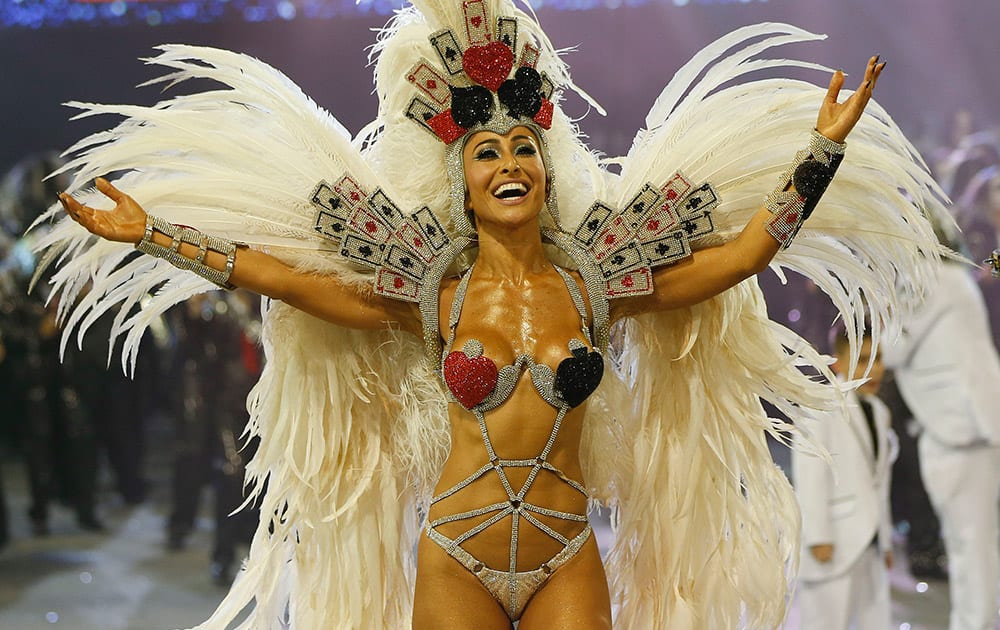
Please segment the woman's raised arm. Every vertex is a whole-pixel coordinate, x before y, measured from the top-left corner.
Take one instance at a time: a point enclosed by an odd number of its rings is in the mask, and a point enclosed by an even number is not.
[[[421,333],[420,315],[415,304],[385,298],[363,287],[345,284],[333,276],[297,270],[271,255],[244,247],[237,247],[233,253],[228,283],[286,303],[317,317],[345,327],[361,329],[375,329],[393,327],[417,334]],[[85,206],[66,193],[59,194],[59,199],[69,216],[93,234],[112,241],[139,244],[145,237],[155,245],[169,249],[174,239],[158,230],[153,230],[146,236],[148,215],[136,201],[103,178],[97,178],[97,189],[116,203],[115,208],[105,211]],[[191,261],[200,260],[200,264],[220,273],[224,273],[230,263],[228,255],[213,248],[206,249],[185,240],[179,244],[178,254]]]
[[[689,257],[673,265],[661,267],[653,272],[654,291],[649,295],[618,299],[613,302],[612,319],[693,305],[717,295],[765,269],[782,246],[786,246],[800,225],[822,193],[840,160],[836,152],[860,118],[885,65],[876,55],[869,60],[864,78],[856,92],[842,103],[837,101],[845,76],[840,70],[834,73],[818,115],[814,141],[820,148],[832,151],[818,161],[835,161],[834,165],[813,163],[813,173],[806,172],[806,177],[800,178],[799,171],[786,187],[772,194],[735,239],[724,244],[697,250]],[[791,181],[799,182],[801,190],[797,190]],[[806,182],[812,186],[806,191]]]

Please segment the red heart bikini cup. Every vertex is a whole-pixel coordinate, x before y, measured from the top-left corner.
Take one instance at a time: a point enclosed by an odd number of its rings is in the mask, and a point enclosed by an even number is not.
[[[483,356],[470,357],[463,351],[453,351],[446,356],[443,365],[443,377],[448,388],[459,402],[467,409],[471,409],[485,400],[495,388],[498,380],[498,371],[495,363],[487,357]]]

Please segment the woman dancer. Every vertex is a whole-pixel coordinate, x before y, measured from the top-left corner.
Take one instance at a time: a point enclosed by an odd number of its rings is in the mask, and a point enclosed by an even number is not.
[[[373,176],[355,150],[335,145],[328,128],[318,144],[346,174],[311,186],[311,228],[336,244],[335,253],[375,272],[366,277],[327,255],[275,251],[290,234],[270,213],[284,192],[260,190],[266,210],[241,211],[253,226],[231,235],[248,247],[149,215],[126,191],[148,188],[142,202],[177,223],[209,228],[197,198],[211,178],[188,178],[199,190],[176,195],[146,173],[126,175],[120,188],[100,178],[96,187],[116,205],[104,211],[64,193],[59,198],[68,214],[91,233],[165,260],[220,285],[244,287],[282,302],[269,312],[271,365],[251,399],[252,428],[263,440],[251,475],[268,481],[266,513],[243,575],[210,623],[226,623],[251,596],[258,599],[252,622],[265,626],[285,616],[300,626],[394,627],[409,615],[410,597],[387,591],[407,577],[405,552],[418,506],[426,516],[418,553],[411,621],[415,627],[595,627],[610,627],[613,598],[623,627],[733,627],[745,603],[750,624],[775,625],[784,613],[785,565],[795,544],[794,499],[768,461],[758,397],[769,389],[803,405],[831,404],[834,394],[788,368],[787,338],[763,321],[755,285],[742,282],[765,268],[780,249],[789,247],[843,160],[845,138],[861,118],[884,65],[872,57],[857,91],[840,103],[843,74],[833,74],[811,138],[757,212],[719,207],[726,188],[740,197],[748,187],[706,185],[648,162],[637,176],[623,170],[621,205],[577,203],[603,190],[603,177],[556,104],[552,83],[571,84],[534,21],[508,5],[473,1],[457,6],[431,4],[399,15],[380,44],[379,81],[398,68],[400,51],[412,56],[406,78],[418,91],[399,118],[385,113],[364,157],[379,171],[427,146],[401,130],[404,123],[445,147],[440,160],[412,161],[404,187]],[[74,259],[58,279],[70,293],[86,257],[100,258],[103,294],[74,309],[72,319],[162,282],[160,306],[201,289],[149,257],[118,265],[129,250],[98,242]],[[933,251],[920,218],[901,207],[878,223],[891,236],[894,259],[880,263],[862,241],[853,243],[865,264],[888,270],[884,278],[914,284]],[[644,372],[657,351],[675,354],[682,336],[697,367],[663,391],[698,388],[664,414]],[[588,499],[608,498],[618,506],[618,536],[607,577],[587,520]],[[82,177],[135,151],[142,131],[131,128],[117,139],[116,156],[93,151],[77,160]],[[191,71],[184,58],[203,57],[217,70],[248,63],[219,52],[167,49],[161,62]],[[935,211],[933,188],[918,168],[903,167],[902,186]],[[427,37],[443,68],[411,55],[415,33]],[[747,380],[734,388],[699,379],[715,366]],[[890,306],[889,288],[872,283],[874,309],[883,316]],[[690,475],[662,467],[682,452],[692,457]],[[431,365],[416,366],[412,339],[422,339]],[[841,287],[845,305],[858,306],[858,282]],[[658,335],[665,346],[645,356],[631,354],[633,345],[656,345]],[[619,356],[608,352],[612,325],[624,341]],[[396,200],[432,202],[408,216]],[[793,347],[791,356],[822,365],[810,349]],[[663,148],[646,139],[647,161],[656,163]],[[651,463],[660,468],[646,488],[637,482]],[[683,335],[657,330],[687,318]],[[426,177],[427,161],[448,177]],[[774,174],[774,166],[757,155],[757,167]],[[121,324],[130,337],[142,318]],[[401,90],[384,91],[387,110]],[[71,247],[76,234],[49,241]],[[168,275],[141,278],[141,267]],[[616,462],[615,443],[630,450]],[[338,345],[327,358],[315,350]],[[632,408],[623,400],[644,392]],[[310,400],[290,402],[293,391]],[[792,30],[779,40],[805,36]],[[291,316],[301,328],[281,324]]]

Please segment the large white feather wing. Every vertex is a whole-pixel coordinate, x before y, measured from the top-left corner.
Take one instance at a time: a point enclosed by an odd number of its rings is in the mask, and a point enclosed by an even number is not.
[[[336,327],[278,303],[264,311],[265,370],[249,401],[248,437],[261,436],[260,448],[247,469],[254,499],[260,503],[262,516],[246,563],[230,593],[202,628],[228,628],[239,618],[244,628],[325,627],[333,620],[344,627],[404,627],[410,617],[418,497],[441,462],[447,446],[444,397],[424,361],[418,341]],[[85,116],[112,114],[126,117],[116,128],[89,137],[70,149],[67,169],[75,174],[69,190],[90,206],[108,207],[108,201],[87,185],[96,176],[107,176],[151,212],[169,221],[266,250],[289,263],[334,274],[352,284],[371,280],[350,267],[331,243],[317,235],[310,195],[319,180],[333,181],[347,170],[368,190],[379,184],[346,130],[283,75],[256,59],[223,50],[171,45],[149,62],[172,70],[154,83],[213,82],[216,88],[172,98],[151,107],[77,104]],[[97,240],[60,213],[56,205],[41,222],[47,227],[39,242],[53,268],[67,338],[75,328],[79,337],[104,312],[119,308],[112,337],[124,336],[123,364],[135,356],[145,327],[173,304],[214,286],[159,259],[135,255],[131,245]]]
[[[601,464],[599,454],[585,454],[602,477],[593,481],[618,508],[615,515],[616,541],[607,561],[620,627],[778,627],[783,618],[798,555],[798,509],[786,477],[771,461],[766,434],[782,439],[783,422],[767,418],[759,400],[768,400],[793,419],[809,408],[831,408],[841,403],[840,391],[804,373],[831,377],[826,360],[797,335],[770,320],[757,282],[751,279],[713,299],[686,310],[638,318],[613,333],[625,349],[620,363],[631,395],[629,404],[606,405],[616,413],[613,434],[620,443],[614,465]],[[716,232],[693,246],[728,240],[744,227],[807,140],[826,90],[800,81],[773,79],[746,81],[746,73],[775,68],[820,68],[811,63],[757,58],[771,46],[820,38],[788,25],[763,24],[736,30],[700,52],[679,71],[654,104],[627,157],[619,159],[620,177],[611,178],[609,200],[620,207],[646,183],[661,184],[679,170],[694,182],[711,182],[722,202],[712,214]],[[925,215],[946,216],[942,194],[913,148],[879,104],[872,102],[848,141],[847,157],[825,196],[790,248],[780,253],[771,267],[799,270],[830,295],[854,335],[868,318],[876,339],[898,323],[898,313],[920,297],[940,248]]]
[[[313,229],[315,214],[308,195],[319,180],[335,178],[348,171],[370,188],[376,179],[338,120],[319,108],[284,75],[256,59],[229,51],[171,44],[147,62],[173,70],[150,84],[207,80],[219,87],[166,100],[151,107],[70,103],[83,111],[78,118],[109,114],[126,117],[115,128],[89,136],[68,150],[65,170],[75,174],[68,190],[93,207],[108,207],[108,201],[88,185],[97,176],[110,177],[149,211],[175,224],[190,225],[206,233],[264,248],[290,262],[317,265],[330,261],[331,269],[349,275],[347,266],[339,257],[315,255],[335,249]],[[161,260],[133,256],[130,245],[97,240],[65,217],[38,242],[50,261],[56,257],[60,263],[52,281],[63,294],[62,309],[67,331],[77,327],[81,338],[90,322],[120,303],[130,306],[142,298],[145,306],[139,315],[118,321],[113,336],[125,335],[124,359],[133,357],[145,327],[170,306],[212,285]],[[61,216],[57,203],[42,220]],[[68,312],[85,286],[88,294]],[[155,300],[144,298],[156,289]]]

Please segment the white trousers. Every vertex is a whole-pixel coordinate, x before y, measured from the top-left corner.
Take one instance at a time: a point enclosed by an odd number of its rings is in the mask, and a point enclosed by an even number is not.
[[[918,443],[922,479],[931,502],[941,522],[942,537],[948,557],[949,585],[951,604],[949,630],[996,630],[998,619],[998,600],[1000,596],[1000,453],[1000,447],[988,446],[955,447],[942,444],[924,433]]]
[[[800,627],[807,630],[888,630],[891,626],[891,612],[888,573],[881,553],[873,546],[868,546],[849,569],[840,575],[826,580],[810,581],[800,580],[798,584]]]

